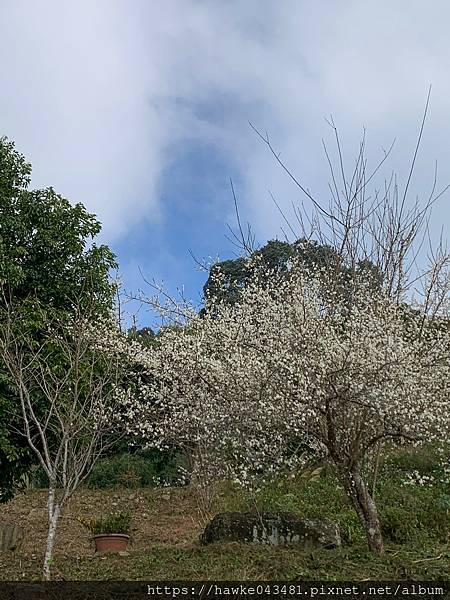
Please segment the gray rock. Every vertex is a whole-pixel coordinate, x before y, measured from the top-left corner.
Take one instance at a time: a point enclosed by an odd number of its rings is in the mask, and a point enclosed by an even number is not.
[[[15,523],[10,523],[0,522],[0,552],[5,552],[15,550],[20,543],[23,538],[23,529]]]
[[[333,548],[340,547],[341,542],[338,524],[328,520],[308,519],[302,518],[295,514],[287,513],[222,513],[215,516],[213,520],[207,525],[200,539],[203,544],[231,541],[273,545],[297,545],[307,550],[317,547]]]

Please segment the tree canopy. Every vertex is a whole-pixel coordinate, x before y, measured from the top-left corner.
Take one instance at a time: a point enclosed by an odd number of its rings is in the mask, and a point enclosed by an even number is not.
[[[33,339],[38,339],[43,326],[42,315],[71,314],[75,306],[86,306],[100,314],[105,314],[113,307],[114,287],[109,278],[109,271],[116,266],[115,256],[107,245],[97,245],[94,240],[101,230],[100,222],[79,203],[74,205],[50,188],[35,190],[30,189],[32,168],[23,155],[16,150],[13,142],[3,137],[0,142],[0,308],[11,302],[23,306],[21,327]],[[19,404],[3,365],[0,364],[0,500],[5,499],[10,495],[14,479],[29,466],[29,455],[25,439],[13,430],[20,428]]]
[[[352,272],[364,270],[365,274],[372,279],[374,287],[379,287],[381,280],[381,275],[374,264],[369,261],[360,260],[354,268],[350,267],[343,262],[341,257],[336,249],[329,245],[320,243],[314,240],[301,238],[292,243],[286,241],[270,240],[262,247],[256,250],[248,257],[239,257],[215,263],[210,270],[208,278],[203,288],[206,306],[213,300],[220,300],[229,304],[235,303],[240,297],[243,290],[251,280],[257,276],[261,283],[267,283],[275,276],[287,276],[290,272],[294,262],[306,272],[323,268],[334,270],[338,269],[343,275],[343,281],[351,279]]]

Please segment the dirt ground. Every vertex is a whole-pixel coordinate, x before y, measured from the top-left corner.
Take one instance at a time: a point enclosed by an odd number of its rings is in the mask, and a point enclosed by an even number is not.
[[[79,558],[93,555],[94,549],[91,533],[78,521],[76,517],[99,517],[113,512],[128,511],[132,512],[131,550],[137,551],[149,549],[155,546],[187,546],[197,542],[202,529],[200,519],[196,519],[196,505],[187,488],[156,489],[142,489],[134,490],[128,489],[112,490],[107,493],[103,490],[80,489],[68,503],[61,519],[58,531],[55,553],[69,555]],[[33,491],[19,495],[12,501],[1,506],[0,521],[13,522],[24,528],[25,535],[19,549],[21,555],[30,557],[37,553],[41,554],[44,547],[47,531],[46,491]]]
[[[69,503],[60,523],[52,568],[52,578],[65,581],[120,580],[170,581],[240,580],[291,580],[298,579],[351,581],[362,580],[446,580],[450,578],[450,557],[448,544],[408,545],[388,547],[385,557],[375,557],[368,550],[365,541],[340,549],[319,549],[314,552],[305,552],[295,547],[276,547],[234,543],[201,545],[198,539],[204,525],[198,511],[196,500],[191,490],[187,487],[167,489],[80,490]],[[1,506],[0,521],[16,523],[24,528],[25,536],[21,546],[12,552],[0,553],[0,580],[9,581],[15,580],[38,581],[41,577],[47,527],[46,491],[30,491]],[[126,553],[102,555],[95,553],[91,533],[78,521],[76,517],[96,517],[128,509],[132,514],[132,543]]]

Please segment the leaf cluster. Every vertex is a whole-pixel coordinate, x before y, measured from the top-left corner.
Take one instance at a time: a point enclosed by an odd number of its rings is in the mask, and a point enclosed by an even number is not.
[[[88,518],[78,517],[78,521],[88,529],[93,535],[108,534],[129,534],[131,527],[131,513],[127,512],[118,512],[96,518]]]

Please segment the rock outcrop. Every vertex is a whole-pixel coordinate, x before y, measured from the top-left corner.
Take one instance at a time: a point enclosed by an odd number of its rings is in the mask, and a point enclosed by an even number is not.
[[[305,519],[295,514],[287,513],[234,513],[220,513],[207,525],[200,539],[203,544],[231,541],[273,545],[275,546],[296,544],[307,550],[317,547],[333,548],[342,545],[338,525],[328,520],[310,519]]]

